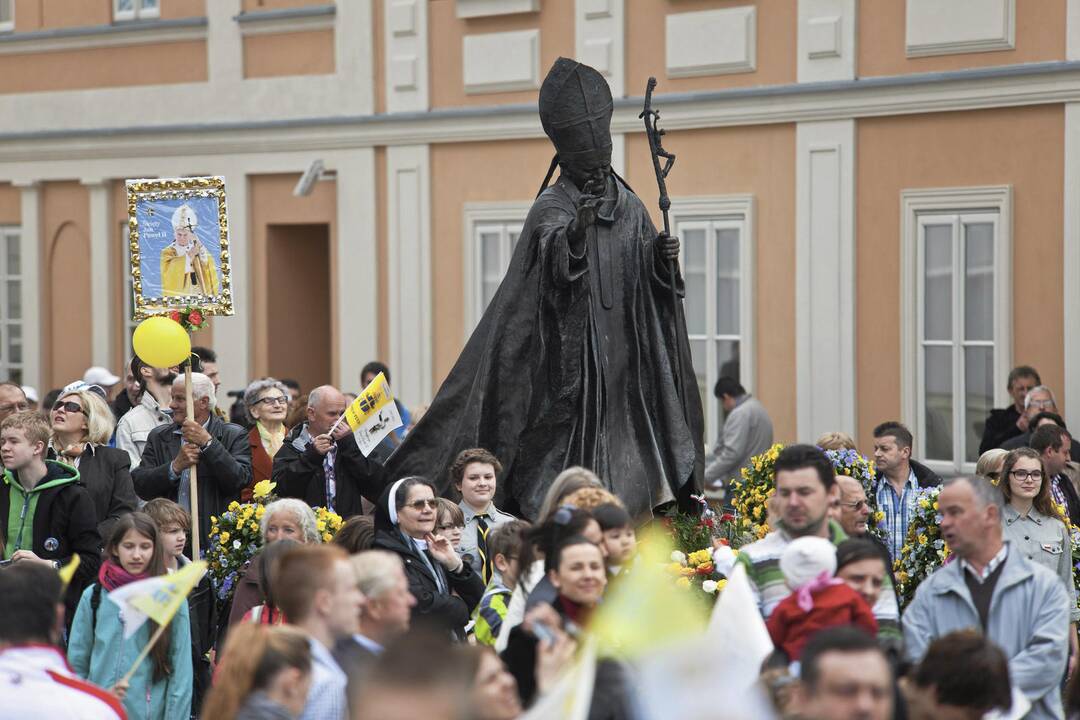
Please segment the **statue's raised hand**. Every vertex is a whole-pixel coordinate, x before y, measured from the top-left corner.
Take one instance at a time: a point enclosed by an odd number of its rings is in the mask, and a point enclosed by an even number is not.
[[[680,247],[680,242],[677,236],[669,236],[666,232],[662,231],[658,234],[656,243],[657,247],[657,252],[660,258],[666,261],[677,261],[679,257]]]

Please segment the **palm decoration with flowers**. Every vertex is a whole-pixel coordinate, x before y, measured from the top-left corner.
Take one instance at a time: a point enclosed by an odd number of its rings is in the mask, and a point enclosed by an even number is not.
[[[940,529],[941,516],[939,511],[938,500],[941,487],[933,487],[920,490],[915,502],[915,510],[909,522],[907,537],[899,558],[894,560],[894,567],[897,595],[902,609],[913,600],[917,585],[947,561],[950,551],[941,536]]]
[[[735,562],[735,550],[753,540],[749,535],[741,532],[735,522],[735,516],[728,514],[718,515],[702,496],[692,496],[702,506],[700,514],[670,511],[663,521],[668,534],[673,548],[666,570],[674,579],[677,586],[691,592],[707,604],[712,604],[723,589]]]
[[[268,504],[277,498],[271,494],[277,484],[264,479],[254,486],[252,501],[247,503],[231,502],[222,516],[211,516],[210,545],[205,557],[209,565],[208,573],[219,600],[226,601],[232,597],[237,582],[243,574],[251,560],[263,545],[260,524]],[[330,542],[343,525],[341,517],[324,507],[315,507],[314,511],[318,530],[323,542]]]

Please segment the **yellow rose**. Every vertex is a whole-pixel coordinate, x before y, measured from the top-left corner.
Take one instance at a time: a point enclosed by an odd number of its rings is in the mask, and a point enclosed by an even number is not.
[[[329,533],[323,533],[322,536],[323,542],[328,543],[332,542],[333,536]]]
[[[272,491],[276,487],[276,483],[271,482],[268,478],[256,483],[253,489],[253,498],[259,499],[269,496]]]

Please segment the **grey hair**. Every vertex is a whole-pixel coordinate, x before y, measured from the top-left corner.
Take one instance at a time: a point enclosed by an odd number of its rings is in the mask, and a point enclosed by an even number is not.
[[[214,386],[209,377],[202,373],[196,372],[191,372],[192,384],[192,398],[196,401],[203,398],[209,398],[210,406],[211,410],[215,409],[217,404],[217,400]],[[184,387],[185,383],[185,374],[179,374],[173,382],[173,386],[179,385]]]
[[[288,401],[291,396],[286,385],[271,377],[267,377],[250,383],[245,390],[243,398],[246,413],[251,420],[255,420],[250,411],[258,398],[259,394],[268,389],[279,389]]]
[[[1042,385],[1038,385],[1030,390],[1025,396],[1024,403],[1025,410],[1030,407],[1031,397],[1035,392],[1044,391],[1049,395],[1056,409],[1057,405],[1056,398],[1053,392],[1048,386]]]
[[[403,564],[399,555],[385,550],[368,550],[351,556],[350,561],[357,578],[358,587],[365,597],[376,599],[395,587],[398,576],[395,570],[403,570]]]
[[[942,489],[949,487],[958,482],[966,482],[971,488],[978,501],[981,508],[985,508],[990,505],[995,505],[1000,516],[1004,511],[1005,503],[1004,496],[1000,489],[992,484],[988,479],[979,475],[962,475],[944,479],[942,483]]]
[[[268,524],[274,514],[282,511],[292,513],[297,519],[306,544],[321,544],[322,539],[318,531],[316,517],[314,511],[301,500],[294,498],[283,498],[270,503],[266,507],[264,514],[260,522],[260,533],[265,541]]]

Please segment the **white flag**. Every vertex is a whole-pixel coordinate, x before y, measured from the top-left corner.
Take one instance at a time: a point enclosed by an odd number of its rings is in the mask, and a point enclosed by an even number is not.
[[[576,660],[559,679],[551,689],[540,697],[520,720],[546,720],[557,717],[561,720],[586,720],[590,709],[596,672],[597,651],[595,638],[586,634],[581,649]]]
[[[366,458],[388,434],[403,424],[390,388],[382,372],[377,377],[364,389],[353,403],[346,409],[344,417],[353,433],[359,448]]]

